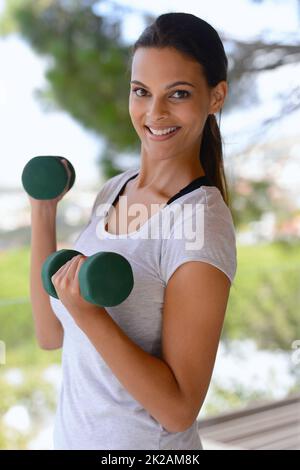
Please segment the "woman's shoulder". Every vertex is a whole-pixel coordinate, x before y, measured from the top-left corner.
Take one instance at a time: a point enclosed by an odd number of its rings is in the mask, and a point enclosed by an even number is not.
[[[224,200],[220,190],[215,186],[209,186],[203,185],[197,188],[182,196],[176,201],[170,205],[176,204],[176,202],[180,205],[191,205],[193,208],[193,213],[197,213],[199,208],[203,209],[207,217],[214,218],[218,220],[228,221],[229,223],[233,223],[232,215],[230,209]]]
[[[162,242],[162,252],[161,259],[162,279],[167,283],[171,275],[180,264],[186,261],[198,260],[207,262],[221,269],[229,278],[232,283],[237,269],[237,255],[235,230],[231,212],[224,200],[220,191],[217,187],[204,185],[186,194],[170,205],[170,210],[173,204],[178,203],[177,210],[173,205],[174,215],[171,219],[168,213],[164,225],[164,236]]]
[[[201,201],[204,205],[206,210],[207,216],[215,220],[223,223],[227,222],[228,224],[233,226],[233,219],[231,210],[229,206],[225,202],[221,192],[216,186],[204,186],[206,185],[200,187],[202,195]]]

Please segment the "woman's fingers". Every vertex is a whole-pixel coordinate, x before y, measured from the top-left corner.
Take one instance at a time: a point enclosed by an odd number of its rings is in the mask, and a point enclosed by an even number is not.
[[[67,273],[67,277],[72,280],[74,280],[76,277],[77,270],[80,263],[80,261],[81,255],[78,255],[74,257],[73,256],[72,261],[73,261],[69,267]]]
[[[53,278],[57,279],[60,277],[65,277],[69,270],[75,257],[72,258],[60,267],[58,271],[51,277],[52,282],[53,282]]]
[[[83,256],[81,256],[79,261],[76,267],[76,270],[74,274],[74,278],[76,279],[78,277],[80,269],[83,263],[87,257]]]

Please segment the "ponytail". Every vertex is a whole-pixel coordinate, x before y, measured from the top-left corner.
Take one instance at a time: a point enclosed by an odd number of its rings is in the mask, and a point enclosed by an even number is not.
[[[229,201],[228,188],[225,175],[223,159],[222,139],[219,127],[214,114],[209,114],[204,127],[200,152],[200,156],[199,156],[201,164],[210,183],[219,189],[227,206],[229,206]]]

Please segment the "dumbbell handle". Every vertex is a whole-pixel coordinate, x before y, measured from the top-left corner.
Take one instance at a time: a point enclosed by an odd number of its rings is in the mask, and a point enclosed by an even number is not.
[[[89,302],[104,307],[118,305],[126,299],[132,290],[134,282],[132,269],[129,262],[120,254],[113,252],[99,252],[86,258],[79,271],[78,278],[82,297]],[[58,271],[58,269],[73,257],[83,253],[73,250],[67,250],[63,249],[49,255],[42,266],[42,280],[45,290],[53,297],[58,298],[55,288],[50,278]]]

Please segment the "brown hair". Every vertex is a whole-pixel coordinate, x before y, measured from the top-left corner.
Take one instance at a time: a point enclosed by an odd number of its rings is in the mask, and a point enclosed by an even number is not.
[[[155,47],[159,48],[172,47],[198,61],[201,65],[206,80],[209,87],[213,87],[223,80],[227,80],[227,74],[228,60],[221,40],[217,32],[210,24],[193,14],[176,12],[159,15],[152,24],[146,27],[132,47],[131,64],[135,51],[140,47]],[[214,114],[210,114],[207,118],[204,128],[199,158],[206,175],[211,184],[215,186],[219,189],[226,204],[229,205],[229,200],[228,189],[224,170],[223,159],[222,140],[219,127]]]

